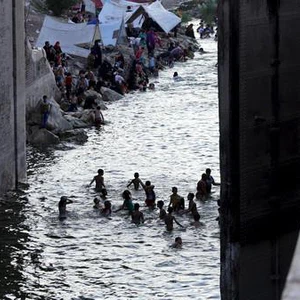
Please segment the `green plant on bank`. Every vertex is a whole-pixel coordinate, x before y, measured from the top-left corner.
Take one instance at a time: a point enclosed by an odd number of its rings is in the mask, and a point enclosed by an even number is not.
[[[192,17],[186,12],[182,12],[181,21],[183,23],[187,23],[191,21],[192,19]]]
[[[218,0],[206,0],[205,3],[201,4],[200,7],[200,12],[202,20],[207,24],[212,24],[217,13],[217,4]]]
[[[77,4],[80,1],[76,0],[31,0],[30,3],[35,9],[43,13],[45,13],[49,11],[49,10],[52,11],[53,15],[57,16],[61,16],[65,11],[69,10],[72,6]]]

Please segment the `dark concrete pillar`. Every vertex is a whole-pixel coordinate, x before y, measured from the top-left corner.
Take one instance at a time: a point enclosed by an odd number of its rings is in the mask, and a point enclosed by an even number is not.
[[[17,183],[25,180],[26,174],[25,131],[25,61],[24,40],[25,36],[24,31],[24,1],[12,0],[0,0],[0,19],[1,46],[0,64],[1,68],[0,77],[0,192],[4,192],[9,189],[17,187]]]
[[[300,6],[297,0],[220,0],[219,15],[219,69],[220,127],[221,136],[220,147],[221,177],[222,181],[221,194],[221,289],[222,299],[229,300],[257,299],[272,300],[280,299],[296,242],[299,226],[300,200],[299,170],[300,164],[300,102],[299,84],[300,58],[298,54],[300,50],[300,43],[296,31],[300,24]]]

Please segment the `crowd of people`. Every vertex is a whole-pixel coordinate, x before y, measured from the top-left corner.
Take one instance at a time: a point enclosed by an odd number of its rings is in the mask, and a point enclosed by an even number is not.
[[[118,51],[103,55],[103,48],[100,40],[95,41],[86,60],[86,67],[78,71],[79,74],[71,73],[69,65],[71,57],[64,53],[59,40],[52,46],[49,41],[45,41],[44,49],[46,54],[47,59],[55,76],[56,83],[62,94],[62,99],[68,102],[67,111],[71,112],[76,111],[80,106],[84,109],[94,109],[98,106],[95,100],[85,96],[86,91],[91,90],[101,94],[101,88],[104,87],[111,89],[122,95],[134,90],[144,91],[156,89],[154,82],[150,82],[151,78],[157,78],[159,75],[159,71],[167,67],[173,67],[176,61],[185,61],[190,58],[194,58],[194,52],[196,49],[191,46],[184,46],[170,35],[168,39],[168,43],[162,41],[160,36],[153,27],[132,30],[128,32],[128,48],[131,54],[129,58],[125,59],[121,49]]]
[[[145,222],[144,213],[140,210],[140,206],[139,202],[133,203],[132,199],[132,195],[129,189],[132,185],[136,192],[142,188],[145,193],[145,207],[154,210],[158,207],[158,218],[164,222],[167,231],[172,231],[174,227],[174,223],[183,228],[184,227],[176,218],[173,214],[177,214],[178,216],[189,215],[194,219],[190,226],[198,227],[202,225],[200,221],[200,215],[195,200],[205,201],[209,199],[211,193],[212,185],[217,186],[221,184],[216,182],[215,181],[211,174],[211,169],[207,168],[205,173],[203,173],[201,178],[197,184],[196,190],[197,188],[196,196],[193,192],[188,193],[187,198],[188,203],[186,205],[184,197],[179,195],[177,187],[172,187],[172,193],[169,198],[169,202],[166,211],[164,201],[160,200],[156,202],[155,186],[149,181],[145,181],[145,183],[141,180],[138,172],[134,173],[134,178],[130,180],[127,186],[127,189],[122,192],[123,203],[120,207],[113,211],[111,201],[107,200],[107,195],[108,195],[104,181],[104,169],[99,169],[97,175],[93,177],[93,178],[89,185],[90,187],[95,181],[95,191],[99,193],[99,197],[94,198],[94,203],[93,208],[105,217],[109,217],[113,214],[123,210],[127,211],[133,223],[139,225]],[[59,212],[59,216],[63,221],[67,216],[66,205],[74,202],[65,196],[62,196],[58,204]],[[178,243],[182,245],[182,240]]]
[[[149,80],[159,75],[159,71],[167,67],[173,67],[176,61],[184,61],[195,56],[193,46],[185,47],[172,38],[165,47],[160,37],[152,26],[135,30],[128,26],[127,30],[128,38],[128,45],[132,52],[129,60],[125,60],[122,51],[116,52],[113,59],[104,56],[101,43],[98,39],[91,48],[86,63],[86,68],[79,71],[77,75],[71,73],[68,67],[68,56],[62,51],[59,40],[53,46],[46,40],[44,48],[46,55],[55,76],[56,83],[62,93],[62,98],[66,99],[69,103],[67,111],[76,111],[80,106],[84,109],[94,109],[95,117],[95,125],[100,125],[104,123],[104,118],[96,99],[92,99],[85,96],[85,92],[89,90],[95,91],[101,94],[101,88],[106,87],[123,95],[132,90],[144,91],[156,89],[154,83]],[[197,184],[197,192],[187,194],[187,207],[183,196],[179,196],[177,187],[173,187],[167,209],[164,208],[164,201],[160,200],[156,204],[155,186],[149,181],[144,182],[139,178],[139,174],[135,173],[133,178],[122,193],[123,203],[121,207],[112,212],[112,203],[107,199],[107,192],[104,182],[104,171],[100,168],[97,175],[93,179],[89,185],[96,184],[95,188],[101,197],[94,198],[94,209],[100,212],[100,214],[107,217],[121,210],[127,210],[133,223],[138,224],[144,223],[145,219],[139,203],[133,203],[129,188],[132,184],[135,190],[143,189],[146,197],[145,206],[151,209],[159,208],[159,218],[165,223],[167,231],[172,231],[174,223],[183,228],[173,214],[180,216],[184,214],[192,215],[193,221],[192,226],[200,226],[200,217],[195,200],[207,200],[211,192],[212,185],[218,185],[211,175],[211,170],[207,169]],[[59,215],[62,220],[67,216],[66,205],[74,202],[63,195],[59,202]],[[47,103],[47,97],[45,95],[42,127],[45,127],[51,107]],[[198,31],[201,39],[213,33],[212,29],[208,26],[203,29],[203,24],[199,25]],[[192,24],[186,27],[185,35],[195,38]],[[177,237],[174,243],[175,247],[181,247],[182,243],[181,237]],[[71,21],[76,22],[81,22],[79,16],[83,14],[79,12]],[[181,77],[174,71],[173,81],[180,81]],[[176,27],[172,36],[176,37],[178,28]]]

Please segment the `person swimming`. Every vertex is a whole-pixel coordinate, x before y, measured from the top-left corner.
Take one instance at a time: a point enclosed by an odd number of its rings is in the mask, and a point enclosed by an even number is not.
[[[173,222],[175,221],[176,224],[183,228],[184,226],[181,225],[172,214],[173,212],[173,208],[171,207],[168,208],[168,213],[165,217],[164,219],[166,226],[167,231],[172,231],[173,229]]]
[[[188,207],[188,211],[187,209],[186,213],[191,213],[194,217],[194,215],[199,214],[197,208],[196,203],[194,201],[194,193],[189,193],[187,197],[188,201],[189,199]]]
[[[154,90],[155,88],[155,84],[154,83],[150,83],[148,87],[149,90]]]
[[[194,216],[193,214],[194,220],[195,221],[190,224],[196,227],[196,228],[201,226],[200,219],[200,215],[199,213],[196,213]]]
[[[182,241],[181,237],[177,237],[176,236],[175,241],[171,246],[173,248],[182,248]]]
[[[183,81],[184,79],[178,75],[178,72],[174,72],[173,75],[173,80],[176,81]]]
[[[197,184],[197,189],[196,198],[199,200],[206,200],[207,194],[208,196],[207,187],[207,181],[206,183],[207,178],[207,174],[205,173],[203,173],[201,177],[201,181],[200,179]]]
[[[211,191],[212,185],[216,186],[220,186],[220,183],[215,182],[214,178],[211,175],[211,169],[209,168],[207,168],[205,174],[207,175],[206,182],[206,187],[207,193],[211,193]]]
[[[104,203],[104,208],[102,208],[100,212],[101,212],[102,215],[106,217],[110,216],[112,211],[111,208],[111,202],[107,200]]]
[[[145,184],[141,181],[140,182],[145,192],[146,196],[146,201],[145,199],[146,206],[151,207],[151,208],[155,207],[156,196],[154,190],[155,185],[152,185],[150,181],[146,181]]]
[[[97,210],[101,208],[100,199],[96,197],[97,198],[94,198],[93,202],[94,200],[94,204],[93,208]]]
[[[73,201],[69,199],[65,196],[62,196],[60,199],[59,204],[58,202],[59,216],[61,218],[66,218],[67,211],[66,208],[67,204],[73,203]]]
[[[132,213],[134,208],[131,197],[131,192],[129,190],[125,190],[122,194],[122,198],[124,199],[123,203],[121,207],[115,211],[113,212],[117,212],[124,209],[124,210],[128,210],[130,216]]]
[[[159,217],[161,220],[165,220],[164,219],[167,214],[164,208],[163,209],[164,203],[164,201],[160,200],[157,202],[157,206],[159,209],[160,210]]]
[[[137,173],[134,173],[134,177],[127,186],[128,189],[131,185],[132,184],[134,185],[134,189],[137,190],[138,190],[140,185],[141,181],[139,178],[139,173],[135,172]]]
[[[174,211],[177,212],[181,209],[184,209],[184,198],[177,194],[178,190],[177,187],[172,187],[172,195],[170,195],[170,200],[169,207],[172,206]]]
[[[137,225],[141,224],[139,223],[144,223],[144,216],[142,212],[140,211],[139,210],[140,205],[137,203],[135,203],[134,206],[134,210],[131,215],[132,219],[132,222],[136,224]]]
[[[95,187],[96,191],[101,193],[103,197],[106,197],[107,195],[107,191],[104,182],[104,176],[103,178],[104,173],[103,169],[98,169],[98,175],[94,176],[93,180],[90,182],[89,186],[91,186],[94,181],[96,183]]]

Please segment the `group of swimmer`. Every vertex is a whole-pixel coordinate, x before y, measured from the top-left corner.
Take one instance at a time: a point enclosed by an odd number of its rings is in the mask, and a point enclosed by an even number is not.
[[[110,201],[106,200],[107,192],[104,182],[104,173],[103,169],[99,169],[97,175],[93,177],[93,178],[89,185],[90,187],[95,181],[95,189],[104,201],[103,206],[98,196],[94,200],[94,204],[93,208],[99,211],[101,215],[108,217],[112,214],[121,210],[126,210],[131,219],[134,224],[138,225],[145,222],[143,211],[141,213],[139,203],[133,203],[131,193],[129,190],[132,184],[136,191],[140,189],[140,185],[145,192],[146,197],[145,202],[146,207],[153,209],[157,206],[159,210],[159,218],[165,223],[167,231],[172,231],[174,222],[179,226],[183,228],[183,224],[182,226],[173,215],[174,212],[180,215],[189,214],[193,217],[194,221],[191,225],[198,227],[201,225],[200,220],[200,215],[197,209],[197,206],[194,200],[195,198],[199,200],[206,200],[211,192],[212,185],[220,185],[220,183],[216,183],[214,179],[211,175],[211,169],[207,168],[205,173],[202,174],[201,179],[197,184],[197,193],[188,193],[187,197],[188,203],[188,207],[186,210],[184,197],[179,195],[177,187],[172,187],[172,192],[168,206],[167,211],[164,208],[164,201],[160,200],[156,202],[156,195],[154,190],[155,186],[149,181],[143,182],[139,177],[139,173],[134,173],[134,178],[127,184],[127,189],[122,192],[123,204],[116,210],[112,212],[112,206]],[[58,205],[60,218],[64,219],[66,216],[66,205],[74,202],[73,201],[62,195]],[[181,247],[182,241],[179,236],[173,245]]]

